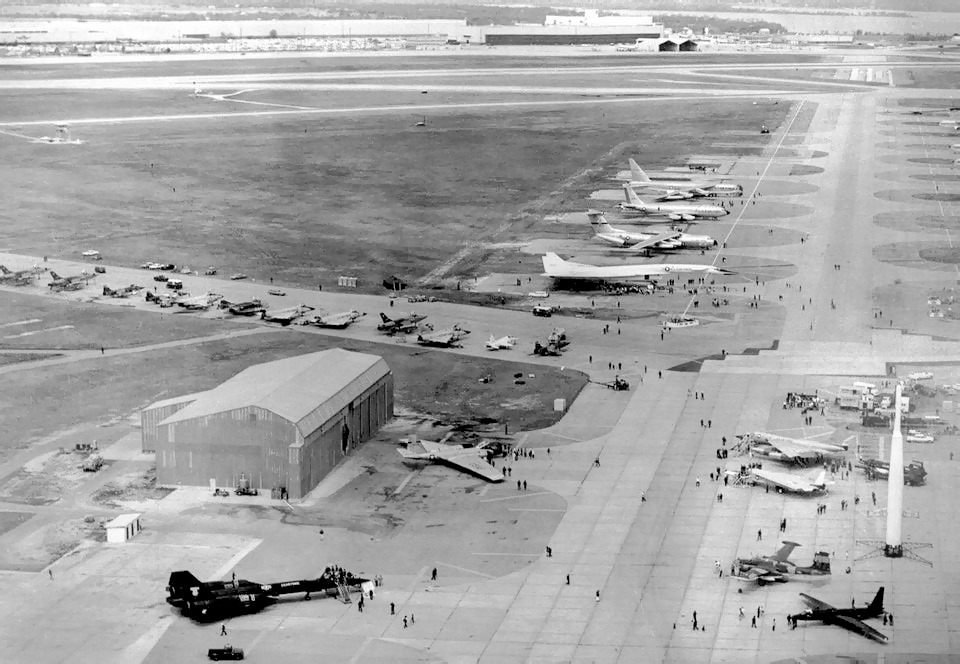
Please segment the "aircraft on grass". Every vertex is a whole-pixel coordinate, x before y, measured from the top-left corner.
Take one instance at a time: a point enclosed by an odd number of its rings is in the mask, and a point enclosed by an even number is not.
[[[801,567],[789,561],[789,557],[793,550],[800,545],[794,542],[784,541],[782,546],[773,556],[761,556],[750,558],[738,558],[733,565],[735,578],[754,580],[761,586],[771,583],[783,583],[796,576],[825,576],[831,574],[829,556],[826,552],[819,552],[815,554],[813,564],[806,567]]]
[[[754,479],[776,487],[780,490],[807,495],[823,493],[826,491],[825,470],[814,471],[816,475],[803,476],[751,467],[748,472]]]
[[[794,439],[763,432],[754,432],[737,435],[739,445],[746,447],[754,454],[778,461],[802,464],[811,461],[820,461],[823,457],[841,455],[848,449],[846,444],[837,444],[805,439]]]
[[[653,248],[660,250],[672,250],[686,248],[705,248],[716,246],[717,242],[712,237],[705,235],[693,235],[678,231],[666,231],[655,235],[632,232],[610,226],[602,212],[591,210],[586,213],[595,231],[595,237],[600,240],[612,245],[622,247],[628,247],[634,250]]]
[[[485,344],[486,349],[494,351],[501,350],[508,350],[514,348],[518,340],[517,338],[509,335],[497,339],[491,334],[489,339]]]
[[[282,309],[266,310],[261,312],[261,319],[270,322],[277,322],[285,326],[289,324],[307,312],[315,310],[314,308],[304,304],[300,304],[296,306]]]
[[[631,157],[629,163],[631,178],[629,185],[635,189],[665,192],[659,200],[666,200],[687,199],[695,197],[738,196],[743,194],[743,186],[706,179],[696,180],[689,179],[675,180],[664,179],[652,180],[638,165]]]
[[[645,280],[655,277],[661,277],[677,273],[687,273],[718,274],[729,275],[733,272],[705,264],[643,264],[604,266],[598,266],[566,261],[551,251],[543,256],[544,275],[555,279],[583,281],[618,281]]]
[[[214,304],[223,297],[221,294],[211,293],[205,293],[207,294],[192,297],[182,298],[177,301],[178,306],[187,310],[196,311],[209,309]]]
[[[391,319],[381,312],[380,315],[382,322],[377,326],[377,330],[391,335],[399,333],[407,334],[417,330],[420,322],[426,319],[427,316],[414,313],[408,314],[402,314],[395,319]]]
[[[800,613],[788,616],[788,620],[795,622],[801,620],[816,620],[852,631],[879,642],[884,643],[889,640],[887,636],[862,621],[866,619],[877,618],[884,614],[883,603],[884,587],[880,587],[871,603],[861,608],[839,609],[801,592],[801,597],[810,608]]]
[[[454,347],[458,346],[458,342],[471,331],[460,328],[456,323],[452,328],[436,331],[428,332],[424,332],[418,335],[417,339],[417,343],[424,346],[447,347]]]
[[[134,284],[130,284],[129,286],[116,289],[112,289],[104,284],[103,291],[103,296],[118,298],[126,298],[139,291],[144,289],[145,287]]]
[[[65,144],[74,145],[79,145],[85,142],[78,139],[72,139],[70,136],[69,126],[65,124],[57,124],[57,133],[53,136],[42,136],[34,140],[34,142],[50,144],[56,144],[61,145]]]
[[[456,445],[447,445],[436,442],[423,440],[413,437],[401,440],[405,447],[397,448],[397,452],[406,460],[415,461],[425,461],[444,464],[464,472],[477,476],[490,482],[502,482],[504,478],[503,472],[492,465],[487,461],[488,453],[485,449],[486,441],[475,447],[467,447]]]
[[[715,205],[684,202],[664,202],[649,204],[642,201],[629,184],[625,184],[624,189],[627,201],[619,204],[620,209],[629,212],[634,212],[644,216],[656,216],[665,217],[677,221],[692,221],[702,218],[719,218],[727,215],[731,212],[724,207]]]
[[[315,316],[311,319],[302,321],[302,324],[314,325],[323,328],[327,328],[344,329],[366,314],[355,310],[348,311],[324,316]]]

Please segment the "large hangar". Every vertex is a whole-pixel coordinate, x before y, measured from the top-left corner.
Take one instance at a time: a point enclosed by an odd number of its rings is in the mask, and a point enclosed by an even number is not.
[[[210,391],[157,402],[142,411],[143,448],[156,450],[158,484],[234,487],[243,474],[254,487],[268,491],[285,487],[291,498],[302,498],[355,448],[373,436],[393,415],[393,376],[385,361],[378,356],[334,349],[252,366]]]

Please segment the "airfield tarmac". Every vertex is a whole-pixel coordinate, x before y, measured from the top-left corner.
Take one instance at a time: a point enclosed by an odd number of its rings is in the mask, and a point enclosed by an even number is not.
[[[525,493],[509,483],[490,487],[434,467],[408,471],[372,445],[329,477],[314,497],[288,511],[267,502],[252,508],[234,497],[220,503],[189,489],[135,507],[146,514],[147,530],[122,548],[88,543],[49,567],[55,575],[4,572],[0,658],[11,661],[76,661],[201,661],[206,649],[227,640],[246,649],[250,660],[305,661],[600,661],[821,661],[858,652],[865,661],[947,660],[957,644],[957,536],[951,527],[956,493],[955,439],[910,452],[930,469],[927,486],[905,490],[905,507],[919,514],[903,523],[907,539],[934,544],[917,552],[933,564],[862,557],[885,529],[868,496],[885,506],[886,485],[867,483],[858,471],[831,486],[826,515],[816,516],[816,501],[709,482],[720,437],[760,428],[798,436],[847,427],[851,418],[831,409],[806,431],[798,413],[779,408],[786,391],[811,391],[862,378],[877,381],[895,364],[901,374],[920,366],[944,373],[943,361],[960,357],[951,322],[918,317],[910,302],[946,285],[941,262],[924,259],[922,242],[954,244],[949,232],[960,211],[953,200],[928,201],[922,195],[950,191],[950,165],[915,161],[952,139],[925,125],[898,132],[911,104],[948,97],[943,91],[876,87],[852,91],[804,92],[758,154],[735,158],[731,173],[763,196],[720,222],[727,234],[751,227],[745,238],[783,233],[775,242],[745,241],[734,251],[744,274],[721,285],[745,289],[739,298],[763,297],[763,308],[703,312],[704,325],[659,337],[657,311],[686,309],[695,298],[682,293],[652,305],[653,298],[598,296],[603,310],[629,309],[612,336],[598,331],[612,317],[532,320],[521,297],[515,311],[437,302],[394,307],[428,312],[439,323],[462,322],[475,331],[466,347],[442,352],[481,355],[487,332],[532,338],[556,324],[566,326],[574,345],[564,357],[532,360],[585,371],[600,381],[613,377],[607,361],[625,361],[633,390],[624,394],[588,385],[556,426],[518,438],[537,458],[517,461],[514,470],[531,484]],[[162,598],[170,570],[189,568],[202,578],[243,577],[266,582],[297,577],[334,562],[386,579],[364,614],[334,601],[286,603],[228,622],[228,639],[219,639],[219,625],[199,626],[171,613]],[[791,524],[785,536],[805,544],[794,556],[805,563],[817,549],[831,552],[835,573],[820,586],[790,584],[756,589],[718,575],[712,562],[776,548],[774,527],[783,517]],[[784,616],[799,609],[800,589],[839,606],[867,600],[880,584],[887,588],[887,608],[898,618],[885,647],[835,628],[812,624],[789,631]],[[304,300],[332,312],[355,307],[371,314],[343,337],[371,340],[374,311],[390,309],[385,297],[287,288],[286,307]],[[269,284],[186,277],[193,292],[221,289],[230,299],[263,294]],[[108,284],[144,281],[144,272],[108,264]],[[386,508],[405,523],[396,535],[370,526]],[[45,362],[71,361],[70,356],[11,364],[3,372],[42,370]],[[550,296],[565,307],[591,308],[581,295]],[[138,463],[135,437],[112,451]],[[2,255],[9,267],[28,267],[37,257]],[[491,291],[514,282],[512,274],[482,280]],[[862,497],[859,508],[841,512],[839,500]],[[920,218],[938,215],[942,228],[926,228]],[[749,616],[760,605],[766,610],[755,630]],[[669,370],[699,358],[699,371]],[[47,263],[76,271],[76,263],[55,258]],[[894,197],[875,195],[893,187],[907,192]],[[804,183],[778,191],[774,180]],[[533,273],[521,292],[540,287]],[[694,610],[704,631],[690,629]],[[416,615],[416,624],[403,628],[404,615]],[[245,334],[264,329],[242,321]]]

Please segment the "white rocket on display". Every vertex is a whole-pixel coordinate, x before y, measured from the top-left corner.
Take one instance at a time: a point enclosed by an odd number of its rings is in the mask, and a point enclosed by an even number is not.
[[[884,551],[887,557],[902,557],[902,535],[901,531],[903,507],[904,473],[903,450],[903,436],[901,430],[901,408],[902,386],[898,384],[896,391],[894,420],[889,463],[886,536]]]

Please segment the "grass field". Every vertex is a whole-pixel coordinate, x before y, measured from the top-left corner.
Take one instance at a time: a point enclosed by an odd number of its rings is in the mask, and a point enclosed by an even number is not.
[[[73,133],[89,142],[78,147],[20,143],[20,164],[0,166],[0,175],[15,195],[0,212],[11,251],[72,257],[82,248],[96,247],[110,261],[129,265],[159,259],[190,265],[213,265],[287,283],[332,283],[341,273],[360,277],[363,287],[376,286],[387,273],[415,281],[472,242],[532,238],[544,214],[581,209],[593,183],[604,180],[631,154],[653,168],[681,162],[686,154],[701,153],[733,132],[780,124],[790,105],[753,104],[747,100],[686,100],[525,108],[511,107],[434,110],[426,128],[413,128],[416,112],[195,120],[77,127]],[[235,105],[196,99],[179,91],[20,94],[2,106],[8,119],[42,107],[49,116],[132,113],[235,112]],[[330,92],[326,105],[388,105],[394,93]],[[463,261],[451,275],[470,274],[480,265],[476,259]],[[399,102],[427,95],[397,93]],[[487,102],[517,100],[490,95]],[[531,94],[529,101],[558,101]],[[445,92],[432,102],[449,103]]]

